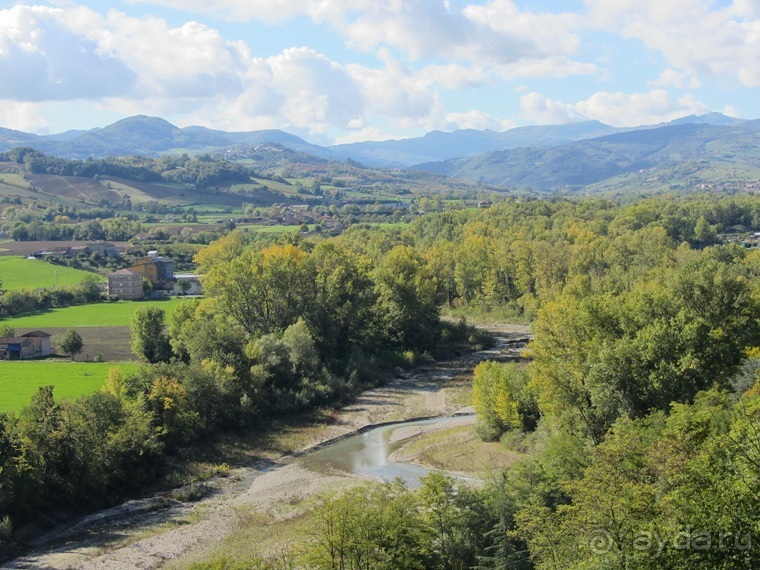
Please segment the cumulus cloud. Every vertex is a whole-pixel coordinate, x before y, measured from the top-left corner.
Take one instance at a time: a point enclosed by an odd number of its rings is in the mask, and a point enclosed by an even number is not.
[[[5,101],[0,106],[0,125],[5,128],[28,132],[41,132],[46,131],[48,124],[46,120],[39,114],[39,108],[38,104],[26,102]]]
[[[697,77],[669,68],[664,70],[663,70],[657,80],[650,82],[650,85],[654,87],[671,87],[696,89],[701,86],[701,82]]]
[[[302,134],[323,135],[331,130],[368,133],[376,137],[385,136],[375,125],[382,124],[433,129],[446,124],[474,124],[471,116],[447,120],[438,96],[438,89],[461,89],[478,85],[486,75],[483,69],[460,64],[432,65],[415,71],[383,48],[379,52],[382,63],[378,68],[355,64],[342,65],[307,47],[291,48],[271,57],[253,57],[244,43],[227,41],[218,31],[195,21],[171,28],[165,20],[151,17],[135,18],[115,10],[103,15],[87,8],[54,9],[19,6],[0,12],[0,99],[24,101],[60,101],[84,99],[101,103],[124,114],[145,113],[173,117],[178,124],[198,124],[231,130],[285,128]],[[28,111],[23,125],[40,127],[42,121],[32,121]]]
[[[438,128],[441,130],[449,130],[468,129],[483,130],[488,129],[498,131],[506,130],[516,126],[515,122],[508,120],[499,120],[493,117],[489,114],[479,110],[471,110],[464,113],[446,113],[444,123]]]
[[[571,13],[543,13],[519,9],[512,0],[491,0],[483,5],[468,4],[461,9],[453,9],[450,2],[439,0],[378,1],[374,0],[207,0],[153,0],[154,3],[240,20],[279,22],[304,15],[316,23],[327,25],[340,34],[351,48],[367,51],[377,50],[386,47],[402,51],[411,60],[440,59],[480,66],[505,65],[526,61],[537,62],[547,59],[568,58],[577,52],[582,41],[576,30],[582,25],[582,17]]]
[[[347,12],[366,8],[372,5],[373,0],[131,0],[136,3],[142,2],[161,5],[183,10],[204,14],[208,14],[237,21],[242,20],[257,20],[272,23],[282,22],[300,16],[307,16],[318,22],[327,21],[341,21]]]
[[[589,0],[585,0],[594,25],[643,42],[648,47],[661,53],[673,67],[699,77],[722,78],[732,79],[746,86],[760,86],[760,68],[757,64],[757,55],[760,51],[760,8],[755,0],[734,0],[729,6],[706,0]]]
[[[689,93],[678,99],[672,98],[666,90],[653,90],[648,92],[630,94],[618,92],[599,92],[587,99],[576,103],[568,103],[554,100],[534,92],[522,96],[520,100],[524,115],[530,120],[544,124],[554,124],[586,120],[598,120],[606,124],[619,127],[661,123],[692,114],[703,114],[711,110],[708,106],[698,101]]]
[[[69,20],[69,14],[59,9],[36,7],[16,6],[0,13],[0,98],[21,101],[67,100],[86,97],[96,98],[114,95],[131,90],[136,81],[136,75],[123,61],[103,50],[97,42],[76,33]]]

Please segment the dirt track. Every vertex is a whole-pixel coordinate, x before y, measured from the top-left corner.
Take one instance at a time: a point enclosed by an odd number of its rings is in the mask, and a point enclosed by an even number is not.
[[[259,511],[273,513],[282,512],[278,506],[291,502],[296,492],[299,500],[357,480],[355,475],[339,473],[332,475],[318,474],[305,469],[293,457],[283,457],[274,462],[234,469],[229,477],[216,479],[205,483],[209,496],[195,503],[185,503],[162,496],[136,501],[92,515],[75,524],[42,537],[36,541],[34,551],[1,567],[8,568],[62,569],[66,568],[105,569],[158,568],[181,556],[214,546],[235,530],[242,512]],[[454,401],[452,387],[469,381],[469,373],[478,362],[489,359],[505,359],[518,357],[522,343],[514,343],[515,338],[525,338],[527,330],[524,326],[494,329],[498,341],[494,348],[416,369],[382,387],[364,392],[355,402],[341,410],[335,421],[304,444],[305,449],[353,433],[368,425],[420,417],[452,414],[462,409],[461,402]]]

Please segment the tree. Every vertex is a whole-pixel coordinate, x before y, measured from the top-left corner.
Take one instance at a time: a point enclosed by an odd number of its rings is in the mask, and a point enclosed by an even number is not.
[[[293,245],[270,247],[262,251],[249,251],[229,261],[223,258],[211,266],[204,278],[204,287],[208,295],[216,300],[221,312],[229,316],[240,325],[247,334],[254,337],[282,330],[295,323],[310,305],[313,297],[314,277],[305,251]]]
[[[182,295],[186,295],[190,288],[191,288],[191,284],[188,280],[184,279],[180,280],[178,280],[177,285]]]
[[[526,369],[514,363],[503,364],[493,361],[483,361],[475,368],[473,379],[473,401],[479,420],[482,424],[479,434],[483,439],[494,440],[508,430],[534,427],[538,414],[536,402],[528,387],[529,376]]]
[[[82,352],[84,345],[81,335],[74,329],[69,329],[58,342],[58,349],[64,354],[70,355],[73,361],[75,355]]]
[[[384,257],[375,271],[378,316],[383,335],[393,344],[399,347],[425,349],[433,345],[438,319],[438,288],[434,277],[423,258],[410,246],[396,246]]]
[[[139,358],[148,362],[153,363],[169,360],[171,352],[167,335],[164,329],[165,312],[162,308],[149,306],[140,308],[135,312],[130,326],[132,338],[132,351]]]

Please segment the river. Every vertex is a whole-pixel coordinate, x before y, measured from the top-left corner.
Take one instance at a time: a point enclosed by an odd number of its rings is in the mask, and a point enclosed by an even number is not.
[[[464,415],[403,422],[374,428],[364,433],[352,436],[310,453],[299,460],[302,466],[315,472],[329,474],[336,470],[388,481],[399,477],[410,486],[415,487],[419,485],[419,478],[427,474],[431,470],[412,464],[389,461],[390,455],[408,442],[408,438],[393,440],[392,434],[400,429],[417,426],[424,426],[446,422],[451,422],[457,419],[473,417],[469,415]]]
[[[384,386],[365,391],[324,426],[301,432],[283,433],[282,438],[291,438],[293,451],[280,457],[232,468],[228,477],[218,477],[202,484],[211,492],[197,503],[180,502],[163,493],[132,501],[85,517],[32,540],[27,554],[5,564],[1,568],[95,569],[118,570],[162,568],[171,559],[184,561],[185,555],[220,544],[235,531],[239,519],[253,513],[277,519],[313,497],[337,491],[347,485],[347,477],[364,476],[386,480],[400,477],[411,486],[419,486],[419,478],[429,471],[414,464],[392,462],[388,458],[415,435],[435,424],[457,421],[451,414],[465,412],[461,405],[449,400],[447,388],[459,375],[466,384],[474,366],[484,360],[513,360],[518,358],[528,333],[523,327],[507,331],[495,331],[496,345],[490,349],[454,356],[448,360],[430,364],[403,375]],[[432,419],[389,422],[398,418],[422,417],[443,416]]]

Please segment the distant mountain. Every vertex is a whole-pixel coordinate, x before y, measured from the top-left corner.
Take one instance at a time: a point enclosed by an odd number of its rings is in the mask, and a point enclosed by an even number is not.
[[[340,158],[350,158],[371,166],[407,167],[417,164],[466,157],[473,157],[487,152],[525,147],[551,147],[628,131],[653,128],[655,126],[616,128],[595,120],[555,125],[517,127],[503,132],[468,130],[460,130],[452,132],[433,131],[422,137],[397,140],[360,142],[329,147]],[[709,113],[701,116],[691,115],[656,127],[681,124],[705,124],[730,126],[742,123],[743,119],[736,119],[717,113]]]
[[[62,157],[84,159],[88,157],[99,158],[110,156],[143,155],[151,156],[184,152],[208,152],[240,145],[253,146],[267,142],[281,144],[295,150],[323,157],[332,157],[332,153],[323,147],[311,144],[298,137],[279,130],[266,130],[246,132],[225,132],[197,126],[179,128],[161,118],[142,116],[135,116],[124,119],[100,129],[85,131],[70,131],[58,135],[40,136],[0,128],[0,152],[20,146],[30,146],[49,154]]]
[[[746,121],[727,126],[704,122],[693,123],[673,123],[657,128],[635,130],[548,148],[518,148],[487,153],[471,158],[462,158],[417,165],[414,169],[461,179],[468,179],[513,188],[530,188],[543,191],[576,190],[611,178],[656,168],[671,167],[676,164],[694,163],[698,165],[695,171],[712,169],[714,178],[721,169],[741,167],[756,173],[760,166],[760,121]]]
[[[365,165],[377,167],[405,167],[461,158],[473,158],[491,152],[524,149],[514,155],[538,155],[548,148],[555,148],[577,142],[638,130],[652,130],[653,127],[615,128],[596,121],[588,121],[556,125],[518,127],[502,132],[469,129],[450,132],[433,131],[422,137],[385,141],[373,141],[325,147],[312,144],[294,135],[278,130],[264,130],[244,132],[229,132],[197,126],[180,128],[163,119],[139,115],[124,119],[100,129],[74,131],[46,136],[36,135],[0,128],[0,152],[20,146],[29,146],[58,157],[78,159],[133,155],[157,156],[162,154],[231,152],[234,156],[243,147],[254,147],[266,143],[273,143],[295,151],[325,159],[340,160],[352,159]],[[715,113],[699,116],[692,115],[657,127],[699,125],[731,127],[741,125],[743,121]],[[457,170],[452,165],[424,166],[440,171]],[[501,179],[496,173],[488,178]],[[493,171],[495,167],[489,166],[486,170]]]
[[[667,123],[671,125],[688,124],[707,124],[719,126],[734,126],[745,122],[745,120],[726,116],[717,112],[713,112],[698,116],[693,114]]]
[[[593,120],[559,125],[533,126],[519,127],[502,132],[487,130],[482,131],[470,129],[451,132],[432,131],[421,137],[397,140],[360,142],[329,147],[340,158],[350,158],[371,166],[386,166],[405,167],[421,163],[461,157],[475,156],[486,152],[526,146],[533,147],[553,146],[584,139],[593,138],[617,132],[620,130]]]
[[[31,134],[20,131],[8,129],[0,127],[0,139],[2,146],[9,145],[9,149],[20,146],[31,146],[39,143],[43,138],[38,135]]]

